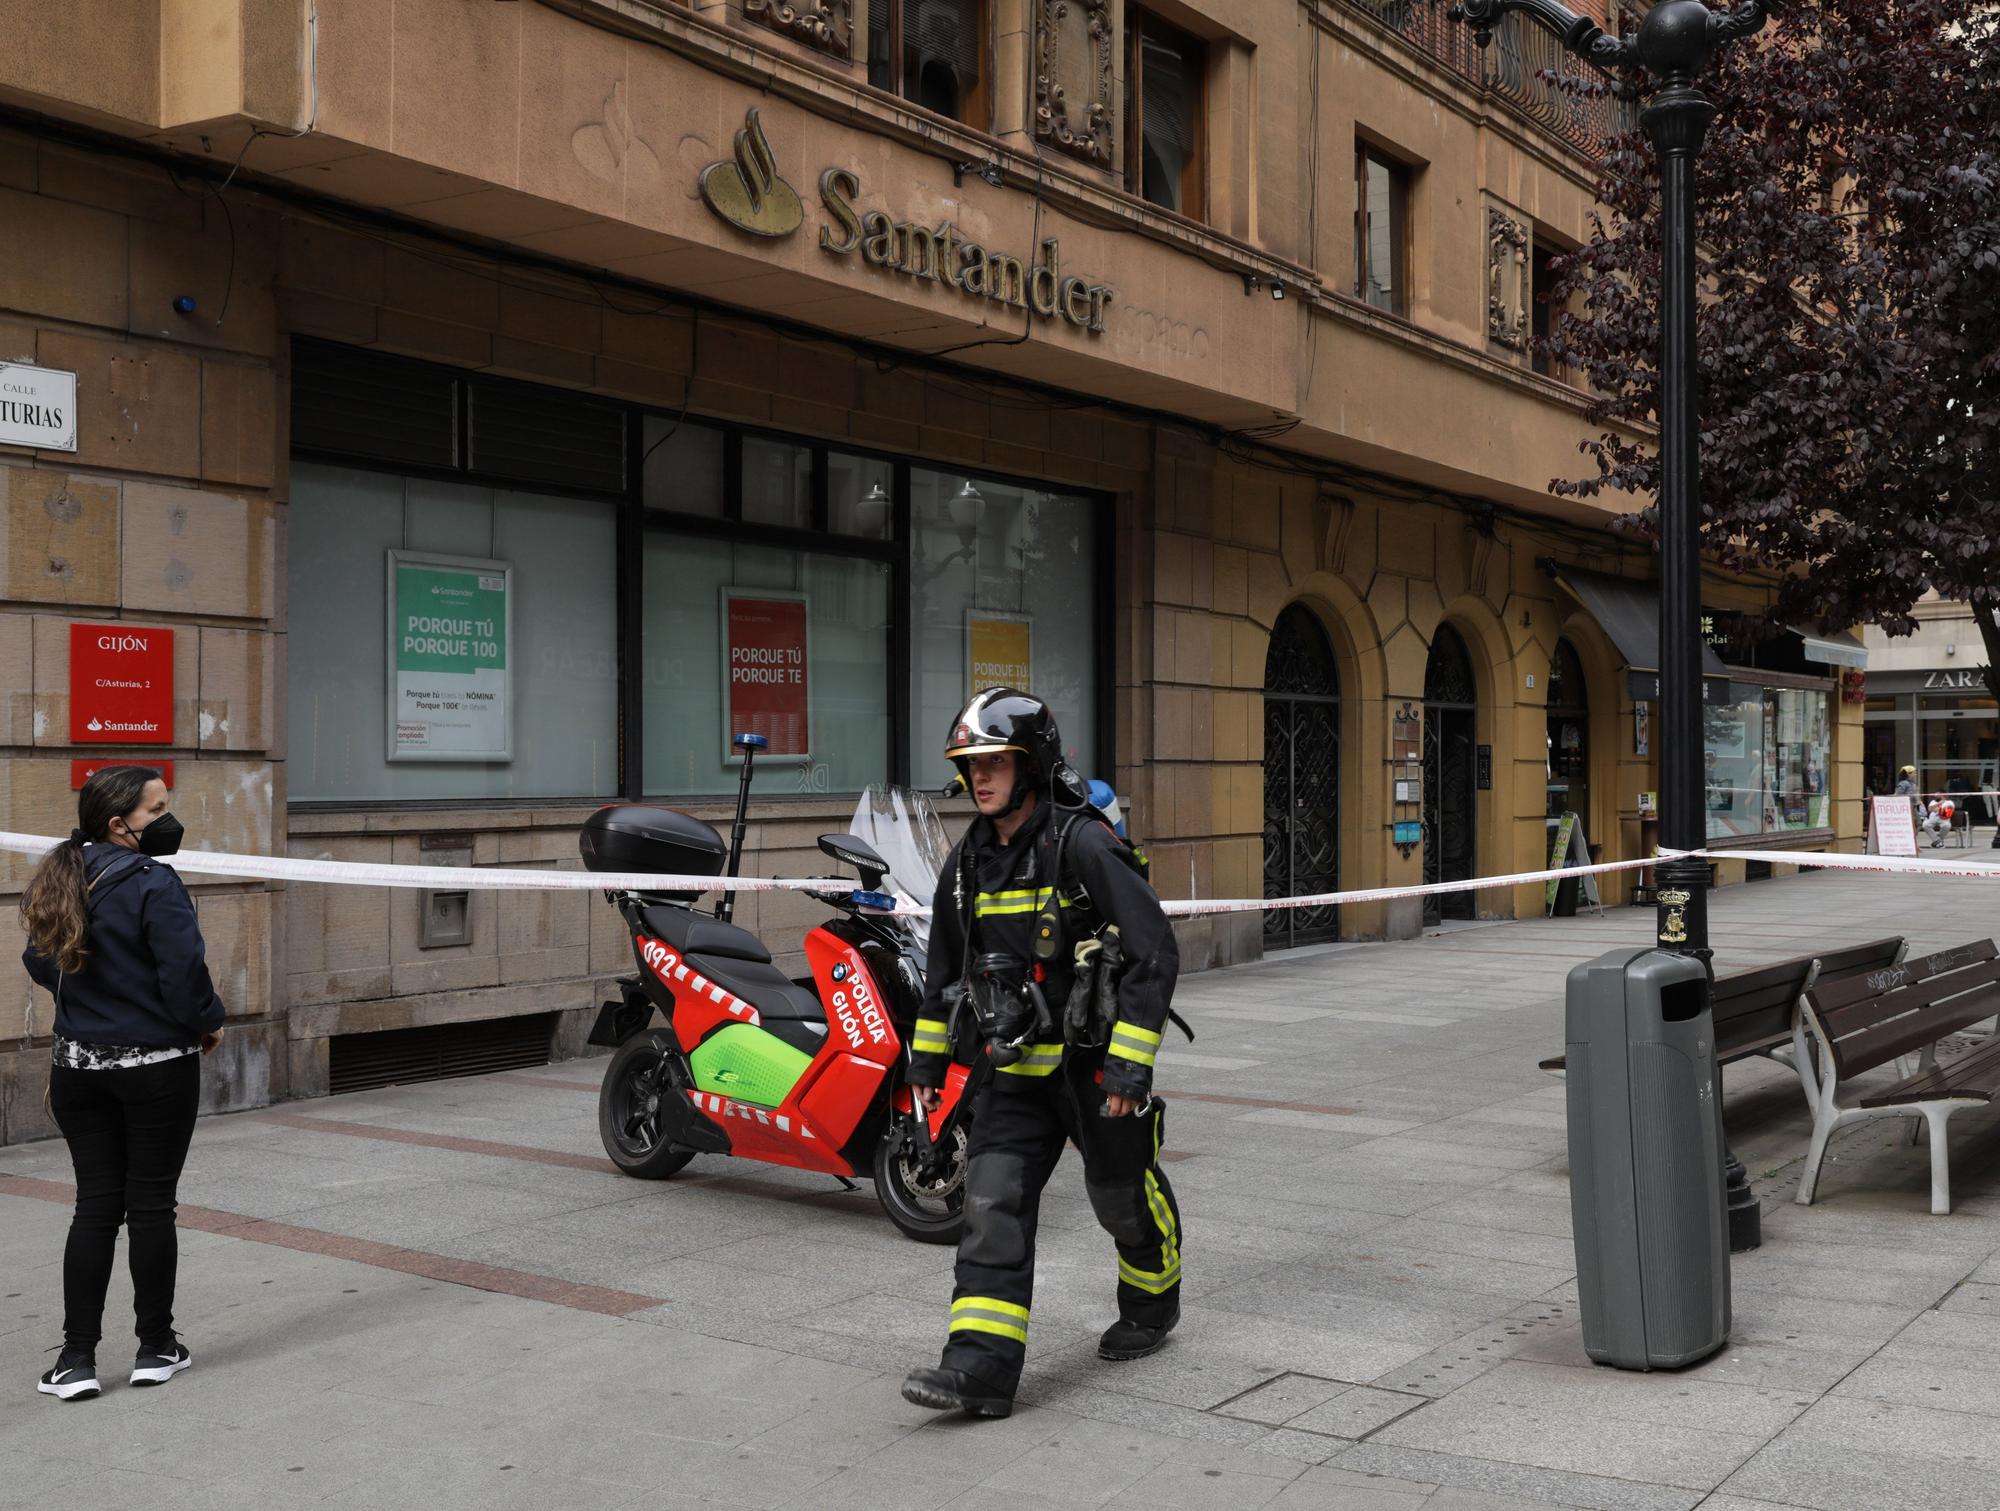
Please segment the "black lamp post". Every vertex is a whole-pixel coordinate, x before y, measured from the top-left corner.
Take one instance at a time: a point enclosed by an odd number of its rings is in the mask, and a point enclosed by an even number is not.
[[[1660,371],[1661,705],[1661,842],[1667,850],[1694,851],[1706,845],[1701,671],[1699,423],[1696,399],[1696,285],[1694,167],[1715,108],[1696,80],[1717,47],[1761,29],[1775,0],[1742,0],[1724,12],[1711,11],[1701,0],[1664,0],[1651,8],[1634,37],[1615,38],[1555,0],[1458,0],[1449,15],[1473,27],[1479,46],[1487,46],[1502,16],[1517,11],[1558,36],[1570,51],[1605,70],[1640,66],[1658,85],[1640,120],[1661,161],[1663,245]],[[1707,919],[1708,863],[1677,858],[1658,866],[1657,939],[1661,947],[1700,958],[1713,971]],[[1760,1212],[1743,1167],[1731,1153],[1728,1160],[1731,1249],[1737,1252],[1759,1246]]]

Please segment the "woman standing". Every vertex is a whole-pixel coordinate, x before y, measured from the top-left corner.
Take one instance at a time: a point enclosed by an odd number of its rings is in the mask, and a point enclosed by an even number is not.
[[[29,944],[23,958],[32,979],[55,994],[56,1016],[49,1103],[73,1160],[77,1197],[64,1257],[65,1338],[56,1365],[41,1377],[38,1390],[67,1401],[100,1394],[94,1358],[120,1223],[127,1229],[139,1348],[130,1384],[161,1384],[193,1362],[172,1327],[177,1263],[176,1190],[196,1120],[200,1081],[198,1057],[221,1042],[224,1008],[212,985],[193,901],[173,869],[153,862],[178,850],[183,831],[158,770],[118,765],[92,775],[78,797],[78,828],[43,859],[23,895],[21,909]]]

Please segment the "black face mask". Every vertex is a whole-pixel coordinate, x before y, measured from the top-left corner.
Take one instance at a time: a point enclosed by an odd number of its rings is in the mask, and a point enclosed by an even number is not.
[[[135,833],[135,837],[141,853],[154,858],[170,856],[178,851],[185,833],[184,827],[170,811]]]

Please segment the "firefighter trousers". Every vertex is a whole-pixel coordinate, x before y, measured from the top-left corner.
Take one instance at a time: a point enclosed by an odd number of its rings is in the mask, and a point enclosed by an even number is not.
[[[1010,1396],[1019,1384],[1031,1314],[1039,1201],[1068,1138],[1081,1150],[1087,1191],[1094,1213],[1116,1246],[1120,1319],[1144,1325],[1160,1325],[1177,1313],[1181,1273],[1180,1210],[1159,1161],[1164,1108],[1156,1096],[1139,1115],[1102,1117],[1103,1093],[1097,1084],[1098,1058],[1072,1051],[1057,1070],[1038,1078],[994,1076],[973,1105],[965,1211],[943,1367],[962,1370]]]

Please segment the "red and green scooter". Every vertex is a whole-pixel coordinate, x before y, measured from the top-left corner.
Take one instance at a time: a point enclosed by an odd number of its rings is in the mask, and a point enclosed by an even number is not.
[[[839,915],[805,935],[810,978],[789,979],[760,940],[731,922],[734,893],[725,891],[713,914],[694,909],[698,893],[608,892],[630,931],[639,974],[621,981],[621,999],[603,1003],[589,1042],[615,1049],[599,1094],[602,1145],[619,1170],[642,1179],[671,1177],[698,1154],[724,1154],[847,1178],[869,1173],[892,1222],[919,1242],[955,1243],[961,1230],[970,1103],[965,1066],[952,1066],[938,1112],[927,1116],[910,1095],[905,1047],[924,993],[924,952],[881,887],[890,868],[870,845],[852,835],[832,834],[820,838],[821,851],[859,874],[859,889],[837,878],[809,894]],[[579,835],[583,862],[592,870],[686,876],[736,876],[741,859],[754,758],[769,743],[757,735],[736,736],[742,763],[734,829],[727,848],[713,826],[684,813],[646,805],[613,805],[590,816]]]

